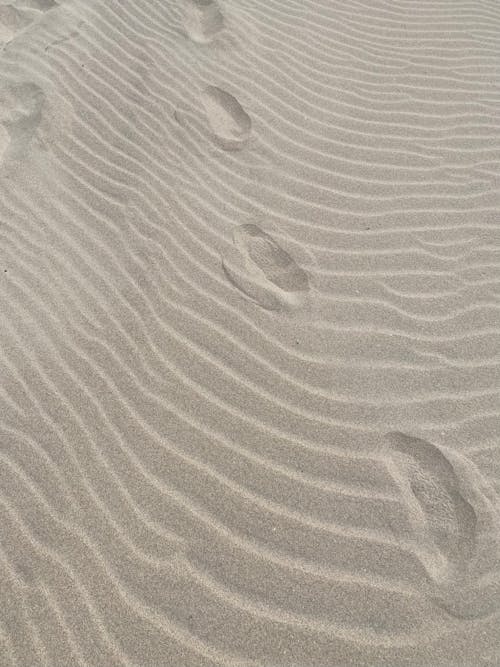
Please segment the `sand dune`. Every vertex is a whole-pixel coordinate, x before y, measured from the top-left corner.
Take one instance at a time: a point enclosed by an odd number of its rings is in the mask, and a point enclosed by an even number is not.
[[[499,334],[500,88],[498,78],[500,7],[492,0],[451,1],[223,0],[0,0],[0,660],[0,665],[62,667],[241,665],[277,666],[500,665],[500,415]]]

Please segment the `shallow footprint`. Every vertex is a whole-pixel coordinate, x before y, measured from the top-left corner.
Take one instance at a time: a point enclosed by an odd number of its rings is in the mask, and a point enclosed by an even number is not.
[[[14,39],[17,34],[21,32],[34,21],[36,20],[39,15],[58,5],[54,0],[13,0],[10,2],[0,2],[0,42],[7,43]]]
[[[482,493],[484,482],[471,464],[456,456],[452,460],[433,444],[424,440],[401,433],[391,433],[387,435],[395,477],[399,481],[412,516],[418,554],[433,584],[432,598],[441,607],[453,615],[462,618],[475,618],[495,611],[500,605],[495,577],[498,573],[497,549],[498,545],[497,530],[489,501]],[[493,588],[481,590],[480,580],[485,571],[489,576]]]
[[[32,21],[10,3],[6,5],[0,5],[0,43],[8,43],[14,38],[16,34],[28,26]]]
[[[227,150],[237,150],[243,148],[250,136],[252,124],[249,116],[234,96],[216,86],[207,86],[202,93],[201,100],[211,129],[221,147]]]
[[[24,155],[35,132],[42,118],[42,111],[45,101],[45,96],[41,88],[33,83],[24,82],[22,83],[11,83],[0,87],[0,124],[3,131],[0,160],[19,159]]]
[[[208,43],[214,40],[216,36],[220,33],[224,26],[223,16],[216,2],[212,0],[185,0],[184,5],[184,27],[189,38],[195,42],[200,43]]]
[[[228,254],[222,258],[223,269],[234,286],[265,308],[271,310],[285,310],[302,305],[305,301],[309,292],[309,279],[307,274],[285,250],[268,234],[255,224],[243,224],[235,230],[233,240],[236,252],[232,261]]]

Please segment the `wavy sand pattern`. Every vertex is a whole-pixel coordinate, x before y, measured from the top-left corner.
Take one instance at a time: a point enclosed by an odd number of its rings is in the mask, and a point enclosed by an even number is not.
[[[500,665],[500,417],[499,334],[500,88],[498,78],[500,7],[496,1],[219,0],[0,0],[0,666],[198,666]]]

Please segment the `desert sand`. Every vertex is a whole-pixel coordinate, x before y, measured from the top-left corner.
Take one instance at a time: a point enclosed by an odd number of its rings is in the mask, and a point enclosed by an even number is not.
[[[0,0],[0,667],[341,667],[500,666],[500,3],[496,0]]]

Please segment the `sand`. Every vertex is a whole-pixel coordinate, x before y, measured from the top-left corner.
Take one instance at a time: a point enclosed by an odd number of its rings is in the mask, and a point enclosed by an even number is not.
[[[500,4],[495,0],[69,0],[0,0],[0,667],[198,667],[210,665],[280,667],[500,666]]]

